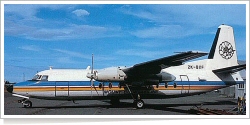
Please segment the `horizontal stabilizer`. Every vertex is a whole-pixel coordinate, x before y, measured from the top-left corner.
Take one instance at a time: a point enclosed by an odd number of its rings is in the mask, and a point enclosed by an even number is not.
[[[228,67],[220,69],[213,70],[214,73],[232,73],[237,72],[241,70],[246,69],[246,64],[242,64],[244,65],[240,65]]]

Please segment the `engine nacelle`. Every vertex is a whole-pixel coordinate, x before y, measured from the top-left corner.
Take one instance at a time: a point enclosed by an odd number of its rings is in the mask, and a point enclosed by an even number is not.
[[[164,72],[160,73],[155,75],[159,78],[159,82],[170,82],[175,80],[177,78],[171,74]]]
[[[164,82],[170,82],[175,80],[177,78],[171,74],[164,72],[162,72],[158,74],[150,75],[146,80],[145,78],[145,82],[144,80],[145,84],[156,84]]]
[[[103,82],[120,82],[124,81],[124,80],[126,76],[126,75],[122,70],[120,67],[109,67],[111,68],[107,68],[99,70],[96,73],[95,80]]]
[[[164,72],[159,73],[157,74],[145,75],[141,74],[138,78],[138,76],[127,76],[123,71],[121,67],[109,67],[111,68],[107,68],[99,70],[95,72],[94,78],[96,81],[105,82],[126,82],[129,84],[138,85],[136,84],[147,85],[153,85],[158,84],[164,82],[168,82],[173,81],[177,78],[171,74]]]

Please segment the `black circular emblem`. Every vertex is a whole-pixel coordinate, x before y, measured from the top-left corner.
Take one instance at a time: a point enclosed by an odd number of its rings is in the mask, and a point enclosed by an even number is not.
[[[227,41],[222,42],[219,46],[219,53],[222,57],[226,59],[230,59],[233,55],[235,50],[233,50],[233,46]]]

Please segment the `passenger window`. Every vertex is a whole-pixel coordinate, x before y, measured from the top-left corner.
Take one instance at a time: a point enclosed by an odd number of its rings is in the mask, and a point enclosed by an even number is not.
[[[177,83],[174,83],[174,88],[178,87],[177,86]]]
[[[102,83],[99,83],[99,88],[102,88]]]
[[[110,81],[109,86],[109,88],[112,88],[112,83]]]
[[[166,81],[165,86],[165,88],[168,88],[168,83]]]
[[[43,75],[41,80],[43,81],[47,81],[48,80],[48,76],[47,75]]]

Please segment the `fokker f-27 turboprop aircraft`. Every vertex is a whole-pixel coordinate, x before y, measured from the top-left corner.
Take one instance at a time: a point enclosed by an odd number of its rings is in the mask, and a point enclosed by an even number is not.
[[[59,100],[97,100],[110,99],[113,104],[118,104],[120,99],[133,99],[136,107],[141,109],[144,105],[144,101],[141,99],[158,99],[180,97],[204,93],[237,84],[244,84],[243,80],[238,71],[246,68],[246,64],[242,65],[238,65],[234,36],[232,27],[225,25],[219,25],[214,41],[207,59],[184,63],[185,62],[208,54],[207,53],[201,52],[196,52],[192,51],[179,53],[174,55],[146,62],[137,64],[131,67],[113,67],[97,70],[93,70],[93,56],[92,59],[92,68],[88,67],[86,70],[70,69],[52,69],[38,72],[33,79],[23,82],[17,83],[7,88],[8,92],[13,93],[13,95],[24,99],[18,101],[26,107],[32,107],[32,102],[28,99],[33,98]]]

